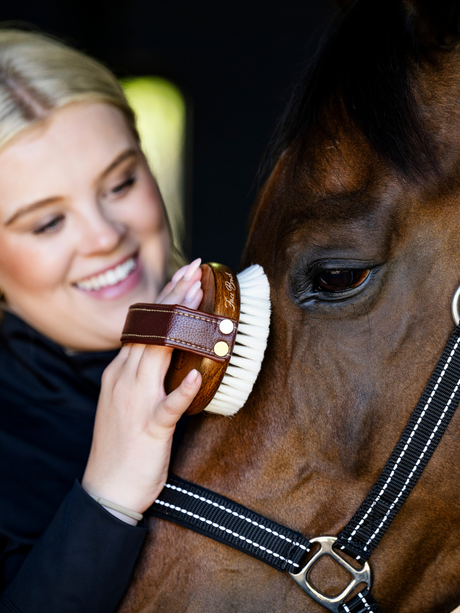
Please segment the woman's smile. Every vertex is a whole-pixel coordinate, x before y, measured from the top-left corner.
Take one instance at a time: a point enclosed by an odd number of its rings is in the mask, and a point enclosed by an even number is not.
[[[121,297],[128,293],[138,285],[142,278],[142,272],[138,252],[126,258],[122,261],[97,273],[76,282],[74,285],[77,289],[83,291],[93,298],[101,300],[112,300]]]

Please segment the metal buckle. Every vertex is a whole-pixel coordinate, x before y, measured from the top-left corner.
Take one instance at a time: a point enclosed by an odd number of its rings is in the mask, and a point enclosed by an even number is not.
[[[340,556],[333,548],[334,543],[338,540],[336,537],[323,536],[317,538],[311,539],[310,544],[318,543],[320,547],[319,551],[313,556],[302,570],[298,574],[289,573],[295,582],[313,599],[327,609],[335,613],[339,613],[339,607],[358,584],[365,583],[370,590],[371,586],[371,573],[369,564],[366,561],[363,568],[359,570],[355,569],[352,565]],[[309,582],[308,576],[313,567],[320,558],[325,555],[329,555],[348,572],[352,575],[353,579],[349,585],[336,597],[330,598],[316,590]]]

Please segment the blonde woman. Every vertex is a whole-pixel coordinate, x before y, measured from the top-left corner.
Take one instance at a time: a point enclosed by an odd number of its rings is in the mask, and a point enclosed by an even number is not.
[[[178,270],[161,293],[171,261],[169,229],[161,197],[139,145],[133,114],[112,74],[93,60],[45,36],[13,30],[0,30],[0,285],[3,305],[0,337],[0,611],[19,613],[114,612],[128,584],[145,532],[141,516],[154,500],[165,482],[175,424],[198,392],[201,377],[195,371],[169,397],[164,394],[163,381],[170,357],[169,349],[129,345],[119,351],[119,338],[129,304],[136,302],[182,303],[196,309],[201,299],[199,260]]]

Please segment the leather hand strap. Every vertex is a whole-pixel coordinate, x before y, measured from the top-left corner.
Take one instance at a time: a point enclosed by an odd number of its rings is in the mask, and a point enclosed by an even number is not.
[[[229,361],[232,352],[237,330],[237,324],[236,320],[231,319],[190,309],[179,305],[170,305],[137,303],[130,307],[121,338],[122,343],[136,343],[166,346],[192,352],[219,362]],[[222,321],[231,322],[232,326],[228,323],[221,325]]]

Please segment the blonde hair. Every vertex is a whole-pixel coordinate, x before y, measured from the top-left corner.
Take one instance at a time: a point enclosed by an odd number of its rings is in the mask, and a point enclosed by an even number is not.
[[[0,150],[7,146],[11,141],[47,118],[52,112],[69,104],[80,102],[103,102],[113,105],[122,112],[134,134],[138,139],[134,114],[127,101],[120,85],[112,73],[100,63],[80,52],[50,37],[38,33],[0,27]]]

